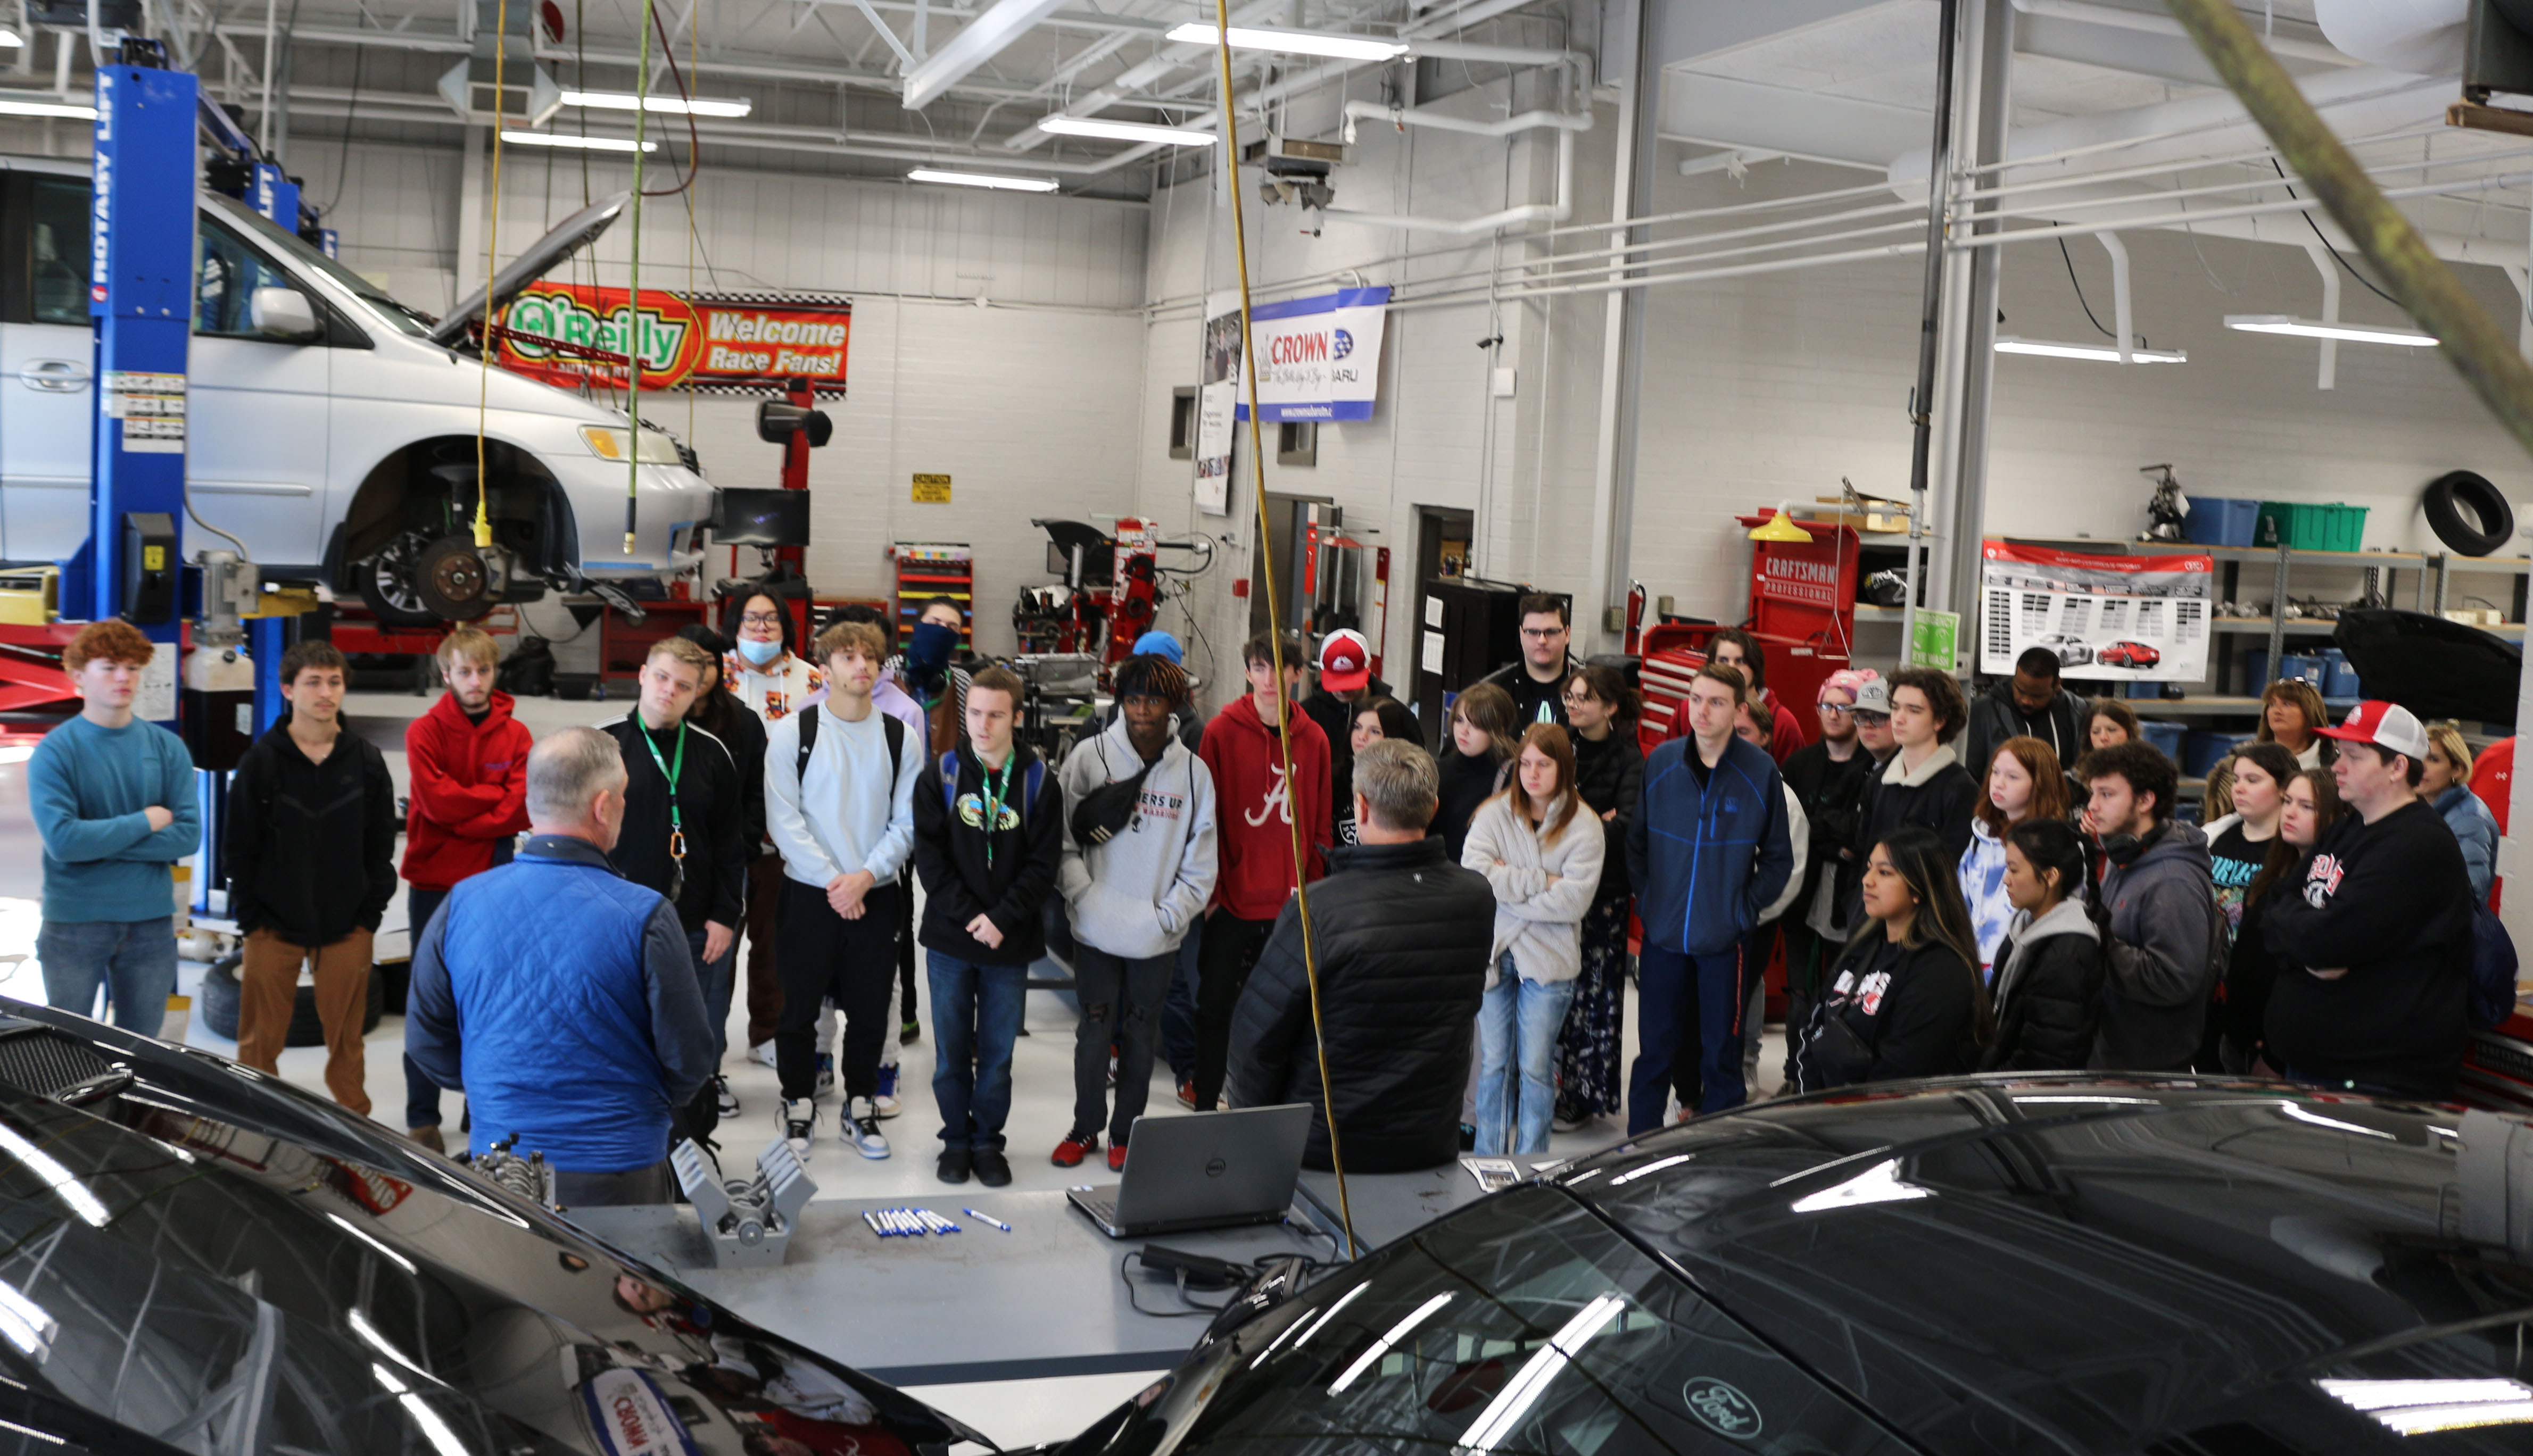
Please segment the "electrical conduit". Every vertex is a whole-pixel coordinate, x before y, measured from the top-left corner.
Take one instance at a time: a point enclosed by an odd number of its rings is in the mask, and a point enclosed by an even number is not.
[[[1527,204],[1466,220],[1366,212],[1335,208],[1325,209],[1324,217],[1369,226],[1465,236],[1532,222],[1563,222],[1571,214],[1575,134],[1592,128],[1590,113],[1570,114],[1542,110],[1524,113],[1497,122],[1472,121],[1421,109],[1394,109],[1377,102],[1351,101],[1345,108],[1347,140],[1353,141],[1359,117],[1380,117],[1399,126],[1424,126],[1487,137],[1501,137],[1547,127],[1559,130],[1556,201],[1552,204]]]

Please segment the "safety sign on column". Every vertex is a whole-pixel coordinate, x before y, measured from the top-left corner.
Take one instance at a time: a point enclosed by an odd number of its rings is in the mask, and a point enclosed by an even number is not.
[[[184,453],[186,437],[186,375],[117,371],[109,374],[99,401],[106,416],[123,421],[121,447],[135,453]]]

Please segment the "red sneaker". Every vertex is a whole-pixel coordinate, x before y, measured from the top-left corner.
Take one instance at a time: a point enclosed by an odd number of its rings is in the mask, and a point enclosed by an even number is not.
[[[1127,1148],[1112,1144],[1107,1151],[1107,1161],[1109,1169],[1113,1172],[1122,1172],[1126,1164]]]
[[[1195,1091],[1192,1079],[1182,1079],[1178,1084],[1176,1091],[1177,1099],[1181,1105],[1192,1110],[1196,1107]]]
[[[1097,1148],[1098,1140],[1096,1135],[1071,1134],[1057,1145],[1051,1156],[1051,1162],[1058,1167],[1071,1168],[1080,1165],[1089,1154]]]

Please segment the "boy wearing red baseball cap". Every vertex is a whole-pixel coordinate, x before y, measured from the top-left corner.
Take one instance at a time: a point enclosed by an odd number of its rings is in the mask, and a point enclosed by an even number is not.
[[[2430,742],[2418,718],[2400,705],[2371,700],[2359,704],[2339,727],[2318,729],[2343,745],[2331,769],[2347,813],[2326,832],[2304,863],[2300,887],[2267,897],[2264,932],[2279,967],[2265,1025],[2271,1052],[2291,1079],[2342,1089],[2433,1100],[2451,1098],[2462,1058],[2472,950],[2471,890],[2459,844],[2439,814],[2417,796]]]
[[[1360,704],[1395,694],[1390,685],[1372,674],[1370,645],[1362,633],[1346,627],[1329,632],[1322,641],[1318,658],[1319,685],[1300,705],[1303,712],[1320,727],[1329,745],[1331,804],[1347,804],[1351,784],[1353,716]]]

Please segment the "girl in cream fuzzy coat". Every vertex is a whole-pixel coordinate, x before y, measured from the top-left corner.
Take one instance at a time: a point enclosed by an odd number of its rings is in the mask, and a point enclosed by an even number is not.
[[[1496,898],[1493,960],[1481,1012],[1475,1148],[1483,1155],[1545,1153],[1556,1098],[1554,1072],[1558,1039],[1580,968],[1579,929],[1602,874],[1606,839],[1579,798],[1572,746],[1563,728],[1545,723],[1528,728],[1516,758],[1515,782],[1483,803],[1471,822],[1461,863],[1487,876]]]

